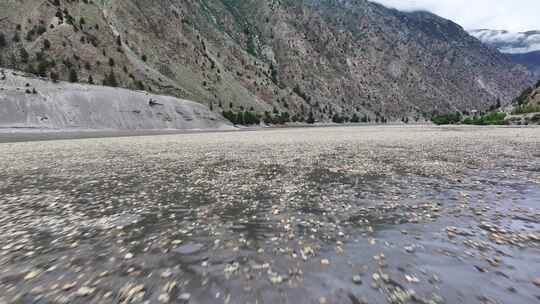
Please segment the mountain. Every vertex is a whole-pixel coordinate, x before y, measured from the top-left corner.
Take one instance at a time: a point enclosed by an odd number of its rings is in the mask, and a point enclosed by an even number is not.
[[[483,42],[495,48],[511,57],[514,62],[526,66],[536,78],[540,78],[540,31],[531,31],[518,33],[501,30],[494,30],[483,29],[479,30],[474,30],[469,33]]]
[[[540,79],[536,84],[535,86],[532,86],[524,90],[519,97],[517,97],[514,101],[514,105],[523,105],[533,107],[540,107]],[[536,112],[540,112],[540,109],[539,111]]]
[[[428,118],[433,114],[459,110],[486,109],[500,101],[508,102],[531,82],[527,73],[497,51],[484,45],[456,24],[427,12],[405,13],[363,0],[130,0],[20,0],[0,2],[0,65],[57,79],[124,87],[171,95],[205,104],[215,111],[250,109],[256,111],[285,112],[298,119],[313,113],[316,119],[327,121],[337,114],[342,116],[367,115],[373,120],[395,120],[407,117],[419,119]]]
[[[507,118],[507,121],[512,124],[525,125],[535,124],[538,125],[540,124],[540,80],[535,85],[528,88],[523,91],[513,102],[506,110],[512,114],[512,115]]]

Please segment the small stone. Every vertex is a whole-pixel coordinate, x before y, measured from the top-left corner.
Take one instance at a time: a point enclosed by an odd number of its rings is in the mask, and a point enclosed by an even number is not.
[[[37,277],[38,275],[39,277],[40,272],[38,271],[32,271],[28,273],[24,278],[24,280],[31,280]]]
[[[537,278],[533,280],[533,284],[537,286],[538,287],[540,287],[540,278]]]
[[[320,299],[319,297],[319,303],[322,304],[326,304],[327,303],[327,299],[325,297],[321,297]]]
[[[407,282],[412,283],[419,283],[419,279],[415,276],[411,275],[405,275],[405,280],[406,278]]]
[[[412,246],[405,246],[404,248],[407,253],[414,253],[415,251],[415,247],[411,245]]]
[[[172,250],[175,252],[184,255],[190,255],[194,254],[198,252],[204,248],[204,246],[203,244],[193,243],[189,243],[178,247]]]
[[[76,294],[79,296],[83,297],[91,295],[95,290],[95,288],[93,288],[82,286],[84,287],[79,288]]]
[[[180,300],[186,302],[190,300],[191,296],[191,294],[189,293],[183,293],[177,298]]]
[[[37,287],[35,287],[29,292],[33,295],[37,295],[41,294],[45,292],[45,289],[43,287],[39,286]],[[2,303],[1,300],[0,303]]]
[[[172,275],[172,271],[168,269],[166,270],[165,271],[161,273],[161,277],[164,278],[168,278]]]
[[[330,261],[327,259],[322,259],[321,261],[321,265],[325,265],[326,266],[330,264]]]
[[[487,269],[481,267],[476,265],[473,266],[478,270],[478,271],[483,273],[487,272]]]
[[[279,275],[273,275],[269,277],[270,280],[272,284],[281,284],[283,281],[283,277]]]
[[[162,293],[164,294],[160,294],[160,296],[158,298],[159,302],[162,303],[169,303],[170,299],[170,296],[168,294]]]
[[[129,260],[127,259],[131,259],[135,256],[131,253],[127,253],[124,257],[124,259]]]
[[[354,276],[353,276],[352,280],[355,284],[360,285],[362,284],[362,281],[361,276],[357,275],[356,275]]]
[[[62,286],[62,290],[65,291],[72,289],[76,284],[75,282],[71,282],[73,283],[69,283]]]

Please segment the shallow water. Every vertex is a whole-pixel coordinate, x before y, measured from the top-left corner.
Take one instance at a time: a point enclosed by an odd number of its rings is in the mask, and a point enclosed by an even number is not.
[[[533,281],[540,276],[540,185],[540,155],[535,155],[540,142],[540,129],[488,128],[465,129],[364,127],[360,128],[318,128],[256,132],[188,134],[147,137],[90,139],[0,144],[2,177],[0,181],[0,302],[78,303],[177,302],[210,303],[538,303],[540,290]]]

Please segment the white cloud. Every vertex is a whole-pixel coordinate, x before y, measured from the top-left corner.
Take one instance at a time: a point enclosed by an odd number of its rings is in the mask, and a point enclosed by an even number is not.
[[[371,1],[380,3],[386,6],[408,11],[417,10],[426,10],[451,20],[461,25],[466,29],[479,29],[483,28],[494,29],[501,29],[518,32],[516,31],[540,30],[540,0],[371,0]]]
[[[525,33],[521,33],[505,31],[481,30],[477,30],[470,33],[482,41],[495,46],[503,53],[526,53],[540,50],[540,32],[532,33],[534,32]]]

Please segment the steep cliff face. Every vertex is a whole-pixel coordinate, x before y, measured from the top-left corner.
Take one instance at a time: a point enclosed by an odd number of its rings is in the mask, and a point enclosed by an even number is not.
[[[486,47],[454,23],[425,12],[404,13],[362,0],[141,0],[66,1],[23,0],[0,2],[0,23],[6,42],[2,50],[2,65],[69,80],[102,83],[147,90],[181,97],[209,105],[214,111],[247,109],[288,112],[305,118],[312,111],[318,120],[329,120],[334,114],[367,116],[372,119],[428,118],[431,114],[458,110],[487,109],[499,100],[508,102],[530,82],[527,73],[493,49]]]

